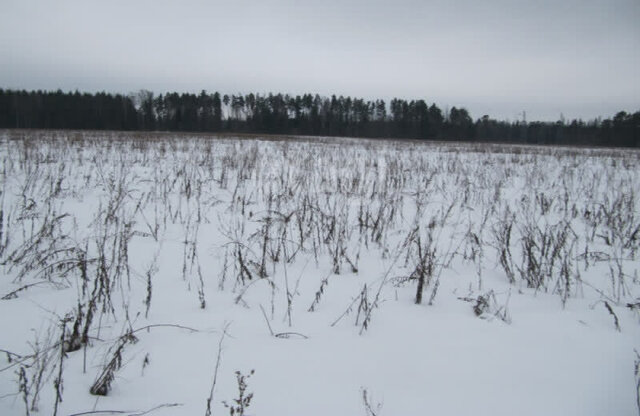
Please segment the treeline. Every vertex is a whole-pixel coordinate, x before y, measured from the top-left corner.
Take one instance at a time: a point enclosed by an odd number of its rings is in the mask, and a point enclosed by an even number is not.
[[[92,94],[75,92],[20,91],[0,89],[0,128],[88,129],[105,130],[145,130],[253,133],[422,139],[437,140],[492,141],[540,144],[627,146],[640,147],[640,111],[632,114],[621,111],[611,119],[580,120],[549,122],[503,121],[493,119],[486,115],[474,121],[466,109],[453,107],[445,112],[435,105],[421,100],[394,99],[389,102],[339,96],[324,97],[310,94],[298,95],[269,94],[225,95],[203,91],[199,94],[169,93],[156,96],[148,90],[129,95],[101,93]]]

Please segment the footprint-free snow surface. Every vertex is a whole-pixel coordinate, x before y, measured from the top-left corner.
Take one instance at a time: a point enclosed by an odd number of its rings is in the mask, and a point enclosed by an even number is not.
[[[152,414],[157,415],[492,415],[638,415],[637,352],[640,348],[640,210],[640,152],[631,150],[590,149],[313,138],[226,137],[166,134],[0,131],[0,415]]]

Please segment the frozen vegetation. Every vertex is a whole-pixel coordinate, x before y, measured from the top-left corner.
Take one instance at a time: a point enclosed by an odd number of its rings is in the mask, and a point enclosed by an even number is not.
[[[607,150],[330,139],[260,139],[178,135],[0,131],[0,415],[77,415],[82,414],[227,415],[633,415],[638,413],[640,329],[640,210],[640,151]]]

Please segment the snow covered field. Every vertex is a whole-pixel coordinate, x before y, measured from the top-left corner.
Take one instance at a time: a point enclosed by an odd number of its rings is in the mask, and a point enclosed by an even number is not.
[[[640,349],[640,199],[640,151],[602,150],[306,138],[278,140],[187,135],[0,131],[0,398],[1,415],[98,414],[211,415],[253,415],[638,415],[637,353]]]

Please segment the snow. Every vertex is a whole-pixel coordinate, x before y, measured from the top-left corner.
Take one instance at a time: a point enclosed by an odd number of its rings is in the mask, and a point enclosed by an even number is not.
[[[40,283],[0,302],[0,348],[23,357],[20,361],[0,353],[0,415],[26,415],[18,373],[24,367],[32,401],[37,362],[32,350],[50,351],[36,414],[53,414],[60,353],[61,318],[68,317],[67,335],[78,315],[78,302],[86,313],[100,262],[89,260],[87,289],[84,293],[80,269],[42,271],[45,264],[75,257],[81,248],[90,260],[99,258],[101,235],[111,283],[111,310],[100,300],[86,346],[63,356],[63,390],[58,415],[107,410],[164,415],[204,415],[214,376],[220,340],[222,344],[211,413],[229,414],[223,403],[237,398],[236,370],[247,376],[247,393],[254,393],[246,415],[365,415],[364,389],[376,414],[501,415],[637,415],[636,350],[640,350],[640,314],[626,305],[640,299],[637,262],[639,213],[640,151],[605,149],[579,149],[338,139],[290,139],[211,137],[194,135],[8,131],[0,133],[3,235],[0,239],[0,297],[30,283]],[[540,251],[544,241],[559,249],[552,265],[541,253],[544,283],[536,288],[527,284],[523,241],[529,229]],[[107,396],[93,396],[88,391],[126,331],[135,329],[136,342],[124,345],[122,360]],[[417,267],[416,236],[434,251],[434,274],[425,285],[422,304],[415,305],[416,279],[407,279]],[[510,247],[516,281],[512,284],[500,262],[496,232],[510,218],[514,219]],[[38,256],[11,257],[48,220],[67,213],[45,237]],[[118,241],[130,231],[124,268],[116,270]],[[266,261],[264,279],[259,275],[265,228],[270,239]],[[253,279],[243,281],[236,253],[240,252]],[[479,296],[486,296],[488,306],[479,318],[473,311]],[[58,253],[38,264],[45,252],[71,247],[77,251]],[[360,228],[361,209],[369,213],[368,225]],[[344,250],[336,266],[330,254]],[[377,236],[374,223],[377,217],[384,226]],[[153,285],[147,311],[148,275]],[[306,237],[300,248],[299,223]],[[608,306],[619,320],[619,332]]]

